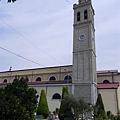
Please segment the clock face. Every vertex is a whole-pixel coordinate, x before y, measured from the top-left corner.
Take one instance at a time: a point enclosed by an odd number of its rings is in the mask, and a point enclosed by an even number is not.
[[[84,39],[85,41],[85,35],[81,35],[79,38],[79,40],[83,41]]]

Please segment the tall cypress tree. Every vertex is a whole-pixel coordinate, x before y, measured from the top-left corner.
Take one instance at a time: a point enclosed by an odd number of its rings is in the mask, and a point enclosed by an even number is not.
[[[65,117],[69,117],[68,116],[65,111],[63,104],[63,100],[62,102],[61,100],[61,103],[59,112],[58,116],[59,114],[59,119],[62,120],[64,120]],[[69,95],[68,88],[67,86],[63,86],[62,93],[62,100],[64,99],[66,95],[67,97],[68,93]],[[67,110],[70,111],[71,111],[71,109]]]
[[[67,86],[63,86],[62,95],[62,99],[67,95],[69,94],[68,89],[68,87]]]
[[[97,111],[97,115],[99,118],[99,116],[103,118],[104,119],[108,118],[107,117],[104,106],[101,94],[99,92],[97,100],[95,107],[96,105]]]
[[[48,103],[46,97],[45,91],[43,90],[42,89],[39,102],[37,110],[37,115],[43,115],[44,118],[47,118],[49,116],[49,112]]]

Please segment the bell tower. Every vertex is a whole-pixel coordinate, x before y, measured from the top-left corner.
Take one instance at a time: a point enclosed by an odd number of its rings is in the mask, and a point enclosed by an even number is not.
[[[72,84],[73,82],[73,93],[78,96],[78,95],[85,98],[86,102],[94,104],[96,100],[97,94],[97,84],[96,65],[96,60],[95,41],[95,37],[94,18],[94,9],[93,9],[91,0],[79,0],[78,3],[73,5],[74,12],[74,16],[73,33],[73,79]]]

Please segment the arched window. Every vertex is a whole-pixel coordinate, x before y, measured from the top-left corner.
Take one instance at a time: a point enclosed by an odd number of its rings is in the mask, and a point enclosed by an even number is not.
[[[64,79],[65,80],[72,80],[72,77],[70,75],[66,75]]]
[[[52,75],[49,79],[51,82],[51,80],[55,80],[57,79],[53,76]]]
[[[80,21],[80,12],[78,12],[77,15],[77,21]]]
[[[3,82],[3,83],[7,83],[7,79],[6,78]]]
[[[84,12],[84,19],[88,19],[88,13],[86,9]]]
[[[36,81],[41,81],[42,80],[39,76],[38,78],[37,76]]]
[[[61,97],[59,93],[55,93],[52,97],[52,99],[61,99]]]
[[[110,83],[109,80],[104,80],[103,83]]]

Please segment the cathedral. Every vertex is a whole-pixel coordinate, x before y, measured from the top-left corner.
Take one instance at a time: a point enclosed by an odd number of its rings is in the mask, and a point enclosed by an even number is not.
[[[76,96],[84,97],[87,103],[95,104],[97,97],[97,93],[101,93],[106,112],[110,110],[111,113],[116,115],[119,111],[120,107],[120,89],[119,85],[120,73],[116,70],[110,70],[96,71],[96,60],[95,39],[94,17],[94,15],[95,15],[91,0],[79,0],[78,3],[73,5],[74,16],[73,31],[73,52],[73,63],[72,65],[60,66],[49,67],[43,68],[28,69],[18,70],[12,71],[12,70],[0,72],[0,87],[4,87],[8,83],[12,83],[17,75],[20,76],[27,76],[29,80],[28,84],[29,86],[35,88],[40,95],[41,89],[45,90],[49,107],[50,111],[54,111],[55,109],[60,107],[62,90],[63,86],[68,86],[69,90],[69,93],[73,94]]]

